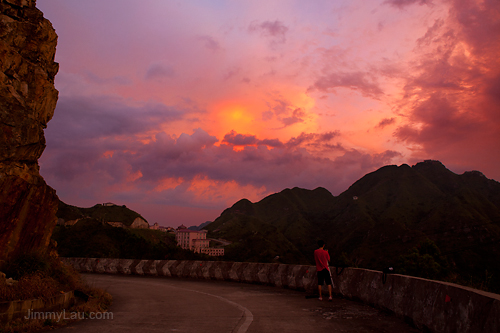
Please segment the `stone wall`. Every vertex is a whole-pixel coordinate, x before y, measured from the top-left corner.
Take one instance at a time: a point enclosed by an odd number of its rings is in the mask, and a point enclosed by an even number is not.
[[[56,223],[56,215],[58,200],[54,190],[47,185],[39,173],[38,160],[45,147],[44,129],[53,115],[59,93],[54,86],[54,79],[58,69],[58,64],[54,62],[57,36],[51,24],[35,6],[35,0],[0,0],[0,262],[15,254],[36,249],[45,249],[49,243],[51,234]]]
[[[405,319],[421,329],[433,332],[500,332],[500,295],[485,292],[453,284],[394,274],[384,276],[383,272],[352,268],[338,269],[332,268],[332,275],[334,282],[334,292],[347,298],[361,301],[378,308],[386,309]],[[243,282],[269,285],[305,291],[311,293],[317,291],[316,266],[212,261],[141,260],[122,259],[65,258],[65,262],[81,272],[117,274],[128,274]]]
[[[70,291],[47,299],[42,299],[22,300],[16,301],[0,302],[0,323],[4,324],[16,319],[29,318],[35,319],[40,318],[40,316],[36,317],[41,313],[49,313],[66,309],[75,304],[74,292]]]

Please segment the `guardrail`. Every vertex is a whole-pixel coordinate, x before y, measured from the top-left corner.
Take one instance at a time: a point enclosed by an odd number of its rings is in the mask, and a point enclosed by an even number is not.
[[[435,332],[500,332],[500,295],[490,293],[449,283],[395,274],[384,275],[382,272],[355,268],[346,268],[337,274],[337,270],[333,266],[332,273],[334,285],[334,292],[347,298],[361,301],[375,307],[388,310],[412,323],[420,329]],[[312,292],[317,291],[316,266],[278,264],[274,263],[253,263],[210,261],[145,260],[94,258],[62,258],[64,262],[71,265],[81,272],[146,275],[185,278],[230,281],[263,284]]]

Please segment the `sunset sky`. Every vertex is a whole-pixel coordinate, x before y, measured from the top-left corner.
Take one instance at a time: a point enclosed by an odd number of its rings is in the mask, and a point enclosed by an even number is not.
[[[56,56],[60,69],[55,82],[60,95],[54,116],[45,131],[47,146],[39,162],[41,175],[65,203],[82,207],[110,201],[141,213],[151,225],[156,222],[163,226],[198,225],[219,216],[222,211],[244,197],[254,202],[285,188],[299,187],[310,189],[322,186],[337,196],[364,175],[388,164],[414,164],[425,159],[437,159],[456,174],[475,169],[498,181],[500,173],[500,0],[261,0],[138,0],[37,0],[37,6],[52,23],[59,37]]]

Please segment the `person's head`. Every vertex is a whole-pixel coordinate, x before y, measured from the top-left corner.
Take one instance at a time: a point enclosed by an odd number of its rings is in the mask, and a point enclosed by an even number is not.
[[[325,244],[325,242],[323,240],[319,240],[317,243],[319,248],[322,248]]]

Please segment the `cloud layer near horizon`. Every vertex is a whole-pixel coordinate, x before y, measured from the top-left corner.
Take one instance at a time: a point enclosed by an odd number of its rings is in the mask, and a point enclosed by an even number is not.
[[[178,3],[167,1],[38,1],[38,6],[53,24],[59,36],[56,60],[61,66],[55,82],[60,94],[55,114],[46,131],[47,147],[40,161],[42,175],[64,202],[87,207],[99,202],[114,201],[137,210],[151,223],[158,222],[163,225],[198,224],[218,216],[222,210],[243,197],[255,201],[269,194],[290,187],[316,188],[321,185],[337,195],[365,174],[387,164],[415,163],[424,159],[438,159],[457,174],[472,169],[482,171],[487,177],[499,180],[500,106],[500,3],[494,0],[476,1],[452,1],[392,0],[369,3],[358,1],[275,2],[189,1]]]

